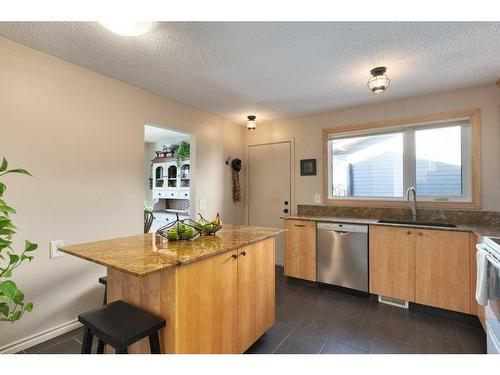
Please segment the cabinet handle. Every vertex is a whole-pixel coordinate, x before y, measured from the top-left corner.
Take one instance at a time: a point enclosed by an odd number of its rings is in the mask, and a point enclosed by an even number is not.
[[[231,256],[233,259],[237,259],[237,255],[236,254],[232,254]]]
[[[294,224],[295,227],[305,227],[305,225],[301,224]]]
[[[246,252],[245,251],[241,251],[241,253],[240,254],[244,256],[246,256]]]
[[[412,232],[411,231],[407,231],[407,235],[410,235]]]

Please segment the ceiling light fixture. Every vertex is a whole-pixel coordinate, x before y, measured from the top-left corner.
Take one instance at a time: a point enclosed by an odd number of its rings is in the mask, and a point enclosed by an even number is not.
[[[386,67],[377,67],[370,71],[372,77],[370,77],[367,84],[368,86],[374,94],[378,94],[384,92],[389,85],[390,81],[386,74]]]
[[[256,116],[252,115],[248,115],[247,118],[247,129],[250,130],[255,130],[257,126]]]
[[[100,24],[114,33],[124,36],[132,37],[141,35],[146,33],[150,31],[154,26],[157,22],[132,21],[111,21],[99,22]]]

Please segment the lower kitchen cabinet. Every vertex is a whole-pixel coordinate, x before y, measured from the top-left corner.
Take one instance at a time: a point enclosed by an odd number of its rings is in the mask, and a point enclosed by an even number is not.
[[[284,271],[285,275],[306,280],[313,281],[317,281],[316,272],[317,243],[316,236],[316,222],[303,220],[286,220],[285,224],[287,231],[285,235],[285,267]]]
[[[409,301],[415,301],[415,266],[414,261],[415,257],[414,236],[415,229],[411,228],[402,228],[387,226],[370,226],[369,231],[369,289],[370,293]]]
[[[239,249],[238,260],[238,349],[240,353],[245,351],[273,325],[275,321],[275,263],[273,247],[274,245],[273,240],[267,240]]]
[[[267,331],[275,322],[275,238],[270,238],[233,251],[190,264],[184,265],[179,268],[177,284],[178,291],[175,353],[242,353]]]
[[[185,265],[179,268],[177,284],[178,285],[177,322],[175,329],[177,333],[175,348],[175,353],[208,353],[238,353],[237,340],[238,318],[237,261],[237,251],[232,251],[197,262]],[[175,322],[167,322],[167,324],[175,324]]]
[[[451,231],[415,229],[415,236],[416,302],[422,304],[470,314],[469,233]]]

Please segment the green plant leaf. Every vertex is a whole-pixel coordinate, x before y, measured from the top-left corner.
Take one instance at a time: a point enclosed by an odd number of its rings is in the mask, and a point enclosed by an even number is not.
[[[33,303],[29,302],[31,303],[27,303],[25,306],[25,309],[29,312],[31,312],[33,308]]]
[[[0,284],[0,293],[1,293],[7,298],[11,300],[12,300],[17,291],[17,287],[15,283],[10,280],[8,280],[1,283]]]
[[[6,248],[10,248],[10,247],[12,243],[12,241],[7,239],[0,238],[0,250]]]
[[[9,312],[9,308],[8,304],[4,303],[0,303],[0,314],[5,315],[3,316],[8,316]]]
[[[2,196],[6,189],[6,185],[2,183],[0,183],[0,196]]]
[[[16,173],[23,174],[27,175],[32,176],[27,170],[23,169],[11,169],[13,170],[8,170],[1,174],[4,175],[10,173]]]
[[[2,277],[11,277],[12,275],[12,271],[10,270],[5,271],[2,275]]]
[[[26,252],[30,252],[36,250],[38,247],[38,245],[31,242],[27,240],[25,242],[25,250]]]
[[[8,163],[4,156],[3,158],[2,161],[2,162],[0,166],[0,172],[2,172],[6,170],[7,170],[8,166]]]
[[[13,297],[13,302],[17,304],[22,304],[22,303],[24,299],[24,294],[19,290],[17,290]]]
[[[12,322],[19,320],[20,316],[21,318],[21,314],[22,312],[21,311],[18,311],[14,312],[14,313],[10,315],[9,320]]]
[[[7,254],[9,255],[9,261],[11,265],[15,263],[19,260],[19,256],[15,254],[11,253]]]
[[[16,210],[11,207],[8,206],[4,204],[2,205],[0,205],[0,212],[3,212],[7,214],[11,213],[14,214],[16,213]]]

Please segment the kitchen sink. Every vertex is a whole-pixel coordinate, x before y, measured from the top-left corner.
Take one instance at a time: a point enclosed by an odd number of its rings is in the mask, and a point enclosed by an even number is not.
[[[380,219],[382,220],[378,220],[378,223],[396,224],[409,225],[430,226],[428,227],[441,227],[456,228],[456,225],[451,223],[447,223],[427,222],[423,221],[403,220],[402,220]]]

